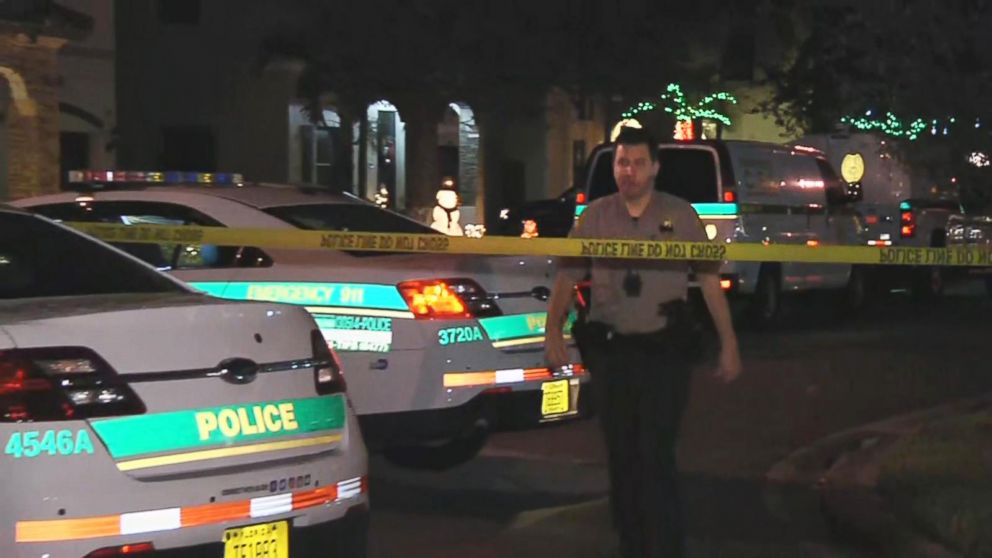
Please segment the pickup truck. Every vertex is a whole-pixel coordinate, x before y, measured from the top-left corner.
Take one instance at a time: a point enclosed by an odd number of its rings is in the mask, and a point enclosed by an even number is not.
[[[948,225],[947,246],[992,246],[992,217],[986,216],[973,216],[955,215],[949,221]],[[983,268],[968,268],[965,272],[966,276],[980,278],[984,280],[987,293],[992,297],[992,266]]]
[[[947,243],[949,222],[954,219],[964,219],[963,209],[956,200],[935,198],[909,198],[896,203],[859,203],[854,206],[862,214],[867,231],[867,241],[870,246],[933,247],[944,247]],[[876,278],[884,287],[909,289],[914,296],[921,299],[933,298],[941,295],[950,276],[946,269],[936,266],[889,268],[876,270]]]

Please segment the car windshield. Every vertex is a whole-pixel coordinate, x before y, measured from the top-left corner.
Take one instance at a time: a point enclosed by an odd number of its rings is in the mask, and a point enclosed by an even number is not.
[[[182,288],[159,273],[100,244],[37,217],[11,212],[0,212],[0,299],[10,299],[136,293],[161,293],[184,292]]]

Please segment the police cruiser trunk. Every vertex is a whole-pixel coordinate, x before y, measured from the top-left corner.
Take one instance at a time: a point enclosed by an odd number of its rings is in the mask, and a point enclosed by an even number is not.
[[[3,445],[0,521],[8,527],[0,537],[0,557],[107,557],[157,552],[155,556],[254,556],[245,548],[263,548],[271,558],[299,557],[310,543],[333,548],[342,556],[363,556],[366,525],[366,455],[357,422],[346,401],[341,371],[310,316],[302,309],[270,303],[244,303],[214,299],[193,292],[125,254],[34,216],[0,210],[0,434]]]

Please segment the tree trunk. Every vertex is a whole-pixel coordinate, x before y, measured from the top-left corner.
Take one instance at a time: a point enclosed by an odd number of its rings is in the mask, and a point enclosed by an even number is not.
[[[487,110],[482,110],[475,113],[476,120],[480,135],[480,186],[477,203],[477,212],[488,226],[497,222],[499,210],[503,204],[503,196],[500,188],[503,183],[502,170],[504,159],[502,146],[504,131],[500,117]]]
[[[365,198],[370,197],[370,193],[368,190],[368,144],[369,126],[367,108],[363,107],[358,114],[359,120],[358,148],[357,171],[357,196]]]
[[[406,127],[406,208],[418,218],[427,216],[435,203],[435,195],[440,185],[438,173],[438,124],[443,115],[444,104],[431,95],[414,95],[397,104]]]
[[[355,183],[355,177],[353,164],[354,160],[354,121],[351,111],[339,107],[340,124],[342,132],[341,136],[343,145],[335,146],[334,183],[337,188],[361,196],[361,190]]]

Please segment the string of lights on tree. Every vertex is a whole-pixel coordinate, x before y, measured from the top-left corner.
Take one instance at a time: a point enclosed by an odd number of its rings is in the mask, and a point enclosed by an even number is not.
[[[929,127],[930,136],[947,136],[953,126],[957,124],[958,119],[954,117],[928,120],[921,118],[917,118],[910,121],[904,121],[891,112],[887,112],[881,117],[874,117],[873,111],[869,110],[862,116],[855,117],[849,116],[841,118],[841,123],[849,125],[860,131],[879,131],[891,137],[898,138],[905,138],[911,141],[919,139]],[[978,129],[982,127],[981,118],[975,118],[973,128]]]
[[[675,83],[671,83],[666,87],[666,92],[660,95],[660,102],[644,101],[632,106],[622,114],[622,119],[634,119],[637,115],[662,108],[666,112],[673,115],[676,120],[676,139],[692,139],[692,121],[699,119],[715,120],[729,127],[732,123],[731,118],[714,107],[714,103],[723,102],[733,104],[737,104],[737,97],[725,91],[711,94],[706,96],[694,103],[690,103],[680,85]]]

